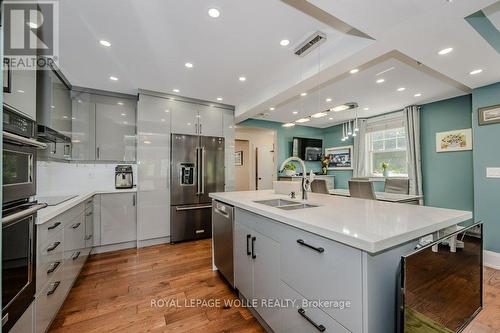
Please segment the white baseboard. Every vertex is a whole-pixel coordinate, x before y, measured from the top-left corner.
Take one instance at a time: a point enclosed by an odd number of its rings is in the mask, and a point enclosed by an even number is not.
[[[495,252],[491,251],[487,251],[485,250],[484,252],[483,265],[495,269],[500,270],[500,253]]]
[[[139,240],[138,243],[138,247],[140,248],[145,247],[162,244],[169,243],[170,243],[170,236],[166,236],[168,237],[163,237],[145,240]]]

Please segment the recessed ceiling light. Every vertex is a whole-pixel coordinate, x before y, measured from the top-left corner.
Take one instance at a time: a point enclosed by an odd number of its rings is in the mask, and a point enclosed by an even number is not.
[[[53,105],[50,106],[51,109],[55,109],[55,106]]]
[[[121,116],[126,116],[126,113],[121,113]]]
[[[242,76],[240,76],[239,79],[239,81],[244,82],[246,81],[246,77]]]
[[[269,109],[270,111],[274,111],[276,109],[274,107],[270,107]]]
[[[122,102],[117,102],[118,105],[122,106],[125,104]]]
[[[359,72],[359,69],[355,68],[355,69],[350,70],[350,74],[354,74]]]
[[[73,117],[70,119],[75,120],[76,120],[76,117]]]
[[[477,69],[472,71],[468,74],[472,75],[476,75],[479,74],[484,70],[480,69]]]
[[[63,116],[63,119],[68,119],[68,117],[67,116]]]
[[[295,126],[295,123],[286,123],[281,126],[283,127],[291,127]]]
[[[368,111],[369,109],[369,107],[366,107],[362,110]]]
[[[147,140],[144,140],[143,143],[146,144],[151,144],[151,141]]]
[[[291,113],[295,114],[298,114],[298,111],[294,111]]]
[[[218,9],[214,8],[210,8],[208,11],[208,15],[213,18],[218,18],[220,15],[220,11]]]
[[[118,78],[114,76],[110,76],[109,79],[113,81],[118,81]]]
[[[25,93],[25,91],[20,89],[18,89],[17,92],[20,93]]]
[[[283,46],[288,46],[290,43],[290,41],[286,39],[284,39],[280,41],[280,45]]]
[[[111,45],[111,43],[109,41],[105,40],[100,40],[99,42],[102,46],[106,47],[110,47]]]
[[[186,62],[185,65],[186,68],[193,68],[193,64],[189,62]]]
[[[329,120],[333,120],[335,118],[331,117],[330,116]]]
[[[449,47],[451,48],[446,48],[439,51],[438,54],[441,55],[445,55],[453,51],[453,48]]]
[[[125,125],[129,123],[126,121],[124,121],[123,124],[125,124]]]
[[[340,105],[335,107],[330,110],[336,112],[343,111],[349,109],[349,106],[344,104],[345,105]]]
[[[385,82],[385,79],[382,78],[382,79],[375,80],[377,81],[375,82],[379,84]]]
[[[304,92],[299,95],[303,97],[306,96],[307,96],[307,92]]]
[[[296,119],[296,123],[302,123],[309,122],[310,120],[310,118],[302,118],[297,120]]]
[[[405,90],[407,88],[401,87],[396,90],[400,92],[401,92]]]
[[[325,116],[328,114],[325,112],[321,112],[314,114],[310,117],[315,118],[320,118]]]
[[[328,102],[332,102],[332,99],[330,98],[326,98],[326,100],[324,101]]]
[[[168,109],[167,109],[163,112],[168,113],[171,111]]]
[[[172,91],[175,93],[180,93],[180,90],[176,88],[175,87]]]
[[[419,97],[422,96],[422,93],[417,93],[413,96],[415,97]]]
[[[216,101],[223,101],[223,99],[224,98],[220,97],[215,98],[218,100]]]
[[[161,120],[161,122],[165,122],[166,121],[163,117]]]

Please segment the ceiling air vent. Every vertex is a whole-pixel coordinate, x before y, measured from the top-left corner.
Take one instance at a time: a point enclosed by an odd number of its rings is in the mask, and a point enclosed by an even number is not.
[[[316,48],[325,41],[326,41],[326,34],[323,33],[319,31],[317,31],[308,38],[301,44],[298,46],[294,53],[299,56],[302,57],[306,55]]]

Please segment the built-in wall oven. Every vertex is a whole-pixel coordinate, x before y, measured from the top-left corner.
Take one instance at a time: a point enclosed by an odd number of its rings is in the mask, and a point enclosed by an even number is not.
[[[36,195],[36,159],[37,149],[46,147],[46,145],[36,140],[36,126],[35,122],[4,106],[3,119],[3,189],[2,212],[2,332],[8,332],[34,299],[36,263],[35,259],[36,247],[35,223],[38,210],[44,208],[47,204],[39,204],[31,199]]]

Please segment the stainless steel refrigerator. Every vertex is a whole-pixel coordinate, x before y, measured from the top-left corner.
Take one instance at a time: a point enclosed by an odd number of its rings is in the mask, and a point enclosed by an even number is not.
[[[172,243],[189,240],[199,239],[211,237],[211,211],[212,203],[208,193],[224,191],[224,138],[177,134],[172,134],[171,141],[171,213],[170,226]]]

